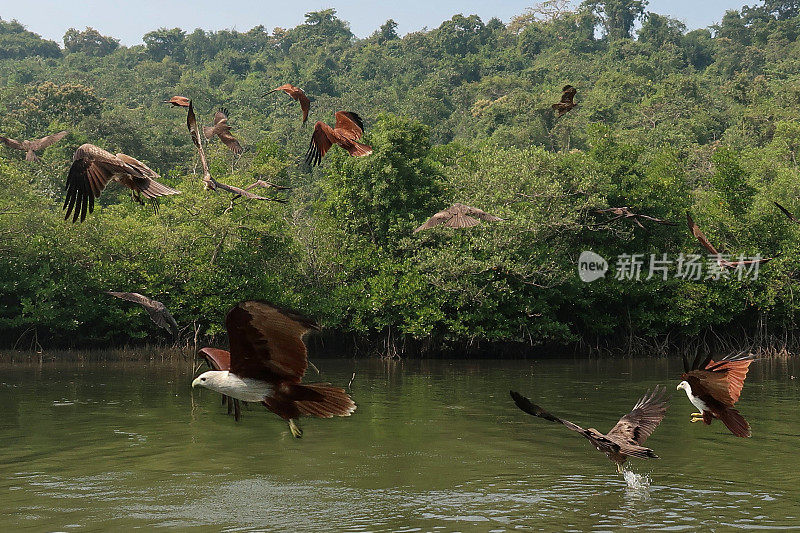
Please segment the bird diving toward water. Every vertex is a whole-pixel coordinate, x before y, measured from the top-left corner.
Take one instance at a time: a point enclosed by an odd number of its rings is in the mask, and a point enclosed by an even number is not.
[[[190,102],[189,98],[182,96],[174,96],[167,100],[163,102],[166,103],[171,104],[172,107],[189,107]]]
[[[234,154],[238,155],[242,154],[243,150],[239,142],[231,133],[231,129],[228,123],[228,112],[226,108],[221,108],[214,114],[213,126],[204,126],[203,131],[206,139],[210,140],[216,135]]]
[[[629,413],[622,417],[612,429],[605,435],[593,428],[585,429],[573,423],[550,414],[527,398],[514,391],[510,391],[511,396],[517,406],[526,413],[554,422],[560,423],[585,437],[600,451],[616,464],[618,472],[622,473],[624,464],[629,457],[644,458],[659,458],[652,450],[642,446],[665,416],[668,401],[665,388],[657,385],[653,390],[642,396]]]
[[[300,103],[302,114],[302,125],[306,124],[310,108],[310,101],[303,90],[288,83],[287,83],[264,94],[262,97],[266,97],[268,95],[278,91],[283,91],[292,98]]]
[[[664,225],[674,226],[678,225],[676,223],[666,220],[634,212],[628,207],[620,207],[614,208],[601,209],[594,211],[600,214],[609,213],[615,216],[601,223],[594,225],[607,225],[620,219],[631,220],[641,228],[645,229],[639,219],[649,221]]]
[[[551,105],[551,107],[557,112],[559,118],[571,110],[575,107],[574,98],[577,92],[577,91],[572,85],[567,85],[562,88],[562,95],[560,101]]]
[[[116,181],[130,189],[134,200],[144,205],[144,199],[150,200],[154,206],[157,198],[181,193],[155,180],[161,177],[146,165],[134,158],[122,153],[112,154],[92,144],[84,144],[75,151],[66,184],[66,199],[63,207],[66,211],[65,220],[73,213],[73,223],[79,219],[84,222],[87,212],[93,212],[95,198],[99,197],[109,182]]]
[[[710,242],[693,220],[687,210],[687,223],[689,229],[692,234],[708,252],[711,255],[716,257],[716,261],[719,266],[725,268],[734,268],[756,264],[761,264],[769,261],[773,258],[761,258],[746,260],[731,261],[723,259],[722,255]]]
[[[303,434],[297,423],[299,416],[327,418],[335,416],[348,416],[356,410],[356,405],[344,390],[326,383],[302,384],[301,380],[308,366],[307,351],[303,338],[304,333],[320,328],[314,321],[295,312],[280,308],[263,301],[245,301],[238,304],[227,314],[225,322],[230,344],[230,371],[214,370],[203,373],[193,380],[192,387],[204,387],[245,402],[260,402],[268,409],[288,422],[292,435],[298,438]]]
[[[171,333],[177,339],[179,332],[179,328],[177,323],[165,305],[161,302],[135,292],[125,292],[105,291],[110,295],[121,299],[139,304],[147,311],[153,323]]]
[[[715,363],[709,356],[698,355],[691,364],[685,355],[683,359],[685,372],[681,376],[681,381],[676,390],[684,389],[690,401],[700,412],[692,413],[691,423],[702,421],[709,426],[714,419],[719,419],[737,437],[751,437],[750,424],[732,407],[738,400],[750,365],[753,359],[753,354],[736,354],[724,357]]]
[[[62,131],[36,140],[28,140],[18,141],[9,137],[0,136],[0,141],[10,148],[25,151],[25,160],[35,162],[40,160],[36,152],[44,149],[54,144],[64,138],[69,133],[66,131]]]
[[[414,233],[441,225],[452,228],[464,228],[476,226],[482,221],[491,222],[503,221],[504,219],[490,214],[480,209],[457,203],[452,206],[435,214],[419,227],[414,230]]]
[[[331,128],[328,124],[321,122],[316,122],[305,160],[311,166],[319,165],[322,159],[331,147],[336,144],[347,150],[351,156],[358,157],[370,155],[373,151],[370,146],[357,142],[362,137],[364,130],[364,125],[360,116],[353,112],[339,111],[335,113],[336,120],[335,127]]]

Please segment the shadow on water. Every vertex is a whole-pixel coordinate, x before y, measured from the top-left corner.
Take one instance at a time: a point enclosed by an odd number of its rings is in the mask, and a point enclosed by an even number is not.
[[[72,363],[0,368],[0,494],[0,530],[42,530],[151,528],[302,531],[309,530],[378,531],[448,530],[501,531],[516,529],[616,531],[625,528],[684,530],[735,528],[789,529],[800,525],[796,451],[800,419],[796,360],[754,362],[738,407],[755,431],[752,439],[735,439],[718,424],[707,427],[687,422],[693,408],[682,394],[674,393],[666,419],[647,442],[662,459],[629,461],[624,474],[580,437],[558,425],[524,415],[507,397],[510,387],[521,391],[562,417],[605,431],[649,388],[660,382],[673,391],[681,368],[680,360],[412,361],[318,360],[322,375],[308,378],[348,385],[359,407],[350,419],[303,420],[304,439],[293,439],[284,423],[258,406],[251,406],[238,425],[227,415],[214,392],[190,389],[191,366],[156,362]]]

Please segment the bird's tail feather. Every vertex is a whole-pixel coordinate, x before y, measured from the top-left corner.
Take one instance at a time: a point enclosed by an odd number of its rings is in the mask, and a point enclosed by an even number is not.
[[[364,156],[372,154],[373,151],[371,147],[365,144],[360,143],[356,141],[352,141],[343,147],[345,147],[351,156],[355,156],[357,157]]]
[[[329,418],[335,416],[348,416],[356,410],[356,405],[347,393],[341,388],[335,387],[327,383],[313,383],[293,386],[292,395],[300,415],[324,418]]]
[[[733,434],[739,437],[750,437],[751,435],[750,427],[747,421],[740,415],[736,409],[728,408],[718,415],[718,417]]]

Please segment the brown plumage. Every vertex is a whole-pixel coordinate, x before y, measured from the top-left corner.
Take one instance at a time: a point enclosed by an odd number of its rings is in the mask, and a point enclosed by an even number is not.
[[[302,123],[305,124],[307,120],[310,108],[310,101],[302,89],[299,88],[287,83],[262,95],[265,96],[278,91],[283,91],[292,98],[300,103],[302,114]]]
[[[321,122],[316,122],[305,160],[310,166],[319,165],[322,159],[331,147],[336,144],[347,150],[351,156],[359,157],[369,155],[373,152],[370,146],[357,142],[362,137],[364,130],[363,122],[360,116],[353,112],[339,111],[335,113],[336,120],[335,127],[331,128],[328,124]]]
[[[574,102],[574,97],[577,91],[572,85],[567,85],[562,88],[562,95],[560,101],[551,105],[551,107],[558,113],[558,118],[573,109],[576,105]]]
[[[220,349],[205,347],[199,350],[197,355],[205,361],[210,369],[220,371],[230,371],[230,352]],[[240,400],[222,394],[221,405],[227,405],[227,415],[233,413],[236,421],[239,421],[241,416],[241,407]]]
[[[605,453],[610,460],[617,464],[618,471],[622,472],[622,466],[628,457],[647,458],[659,458],[652,450],[643,446],[645,442],[664,417],[667,407],[667,396],[663,387],[657,385],[653,390],[646,393],[640,398],[631,411],[620,419],[617,423],[606,435],[593,428],[585,429],[571,422],[552,415],[533,403],[527,398],[514,391],[510,392],[512,398],[517,406],[526,413],[554,422],[561,423],[569,429],[586,437],[595,447],[599,451]]]
[[[730,261],[722,258],[722,254],[714,247],[695,223],[687,210],[687,224],[689,229],[692,234],[708,252],[710,255],[715,256],[717,264],[721,267],[726,268],[733,268],[768,262],[772,258],[764,258],[749,260]]]
[[[174,318],[162,302],[152,299],[139,293],[131,292],[125,292],[105,291],[110,295],[121,299],[139,304],[147,311],[153,323],[162,328],[168,331],[177,339],[179,332],[178,325]]]
[[[261,301],[245,301],[236,305],[228,314],[225,321],[230,344],[230,372],[224,376],[217,376],[212,372],[204,374],[195,379],[192,386],[199,385],[214,389],[213,381],[220,380],[226,388],[232,381],[236,386],[226,389],[231,396],[247,399],[247,394],[261,394],[262,389],[267,391],[260,399],[264,406],[288,422],[293,435],[299,437],[302,433],[297,426],[296,419],[301,416],[328,418],[335,416],[349,416],[357,407],[343,389],[334,387],[327,383],[302,384],[301,380],[308,366],[307,352],[303,337],[306,332],[320,328],[314,321],[295,312]],[[239,385],[244,380],[248,386]]]
[[[635,213],[628,207],[618,207],[614,208],[600,209],[595,211],[600,214],[607,213],[614,215],[616,215],[602,223],[595,225],[607,225],[620,219],[631,220],[640,227],[645,228],[640,221],[641,220],[649,221],[664,225],[676,226],[677,224],[673,222],[639,213]]]
[[[163,102],[173,105],[171,107],[189,107],[190,101],[187,97],[181,96],[173,96],[168,100]]]
[[[287,190],[291,190],[293,187],[283,186],[277,185],[267,181],[263,180],[258,180],[244,189],[246,190],[250,190],[256,187],[267,188],[265,189]]]
[[[774,204],[785,214],[788,219],[796,224],[800,224],[800,220],[799,220],[790,212],[780,204],[778,202],[774,202]]]
[[[63,207],[66,211],[65,220],[73,213],[73,222],[85,219],[87,212],[93,212],[95,198],[98,198],[109,182],[116,181],[131,190],[136,201],[144,205],[144,199],[153,201],[159,197],[180,194],[180,192],[156,181],[160,176],[144,164],[134,158],[121,153],[114,155],[92,144],[84,144],[76,150],[66,183],[66,199]]]
[[[682,381],[677,388],[684,390],[692,404],[700,410],[692,415],[691,422],[703,421],[708,426],[715,419],[719,419],[737,437],[751,437],[750,424],[732,407],[739,399],[748,370],[754,355],[742,353],[724,357],[715,362],[710,356],[697,356],[691,364],[684,355],[684,372],[681,376]]]
[[[4,136],[0,136],[0,141],[10,148],[25,151],[26,155],[25,157],[26,161],[39,161],[39,156],[34,152],[42,150],[63,139],[69,133],[66,131],[62,131],[36,140],[28,140],[18,141]]]
[[[414,233],[441,225],[452,228],[464,228],[476,226],[482,221],[491,222],[502,221],[503,219],[485,212],[480,209],[471,207],[460,203],[457,203],[452,206],[435,214],[419,227],[414,230]]]
[[[228,112],[226,108],[221,108],[215,113],[213,121],[213,126],[204,126],[203,130],[206,139],[210,140],[216,135],[234,154],[239,155],[244,151],[239,142],[231,133],[231,129],[228,123]]]
[[[285,203],[285,200],[269,198],[256,195],[244,189],[217,181],[211,176],[207,159],[204,149],[192,103],[190,100],[187,115],[187,126],[192,140],[198,152],[200,158],[203,171],[203,181],[206,189],[213,190],[219,189],[247,199],[256,200],[267,200]]]

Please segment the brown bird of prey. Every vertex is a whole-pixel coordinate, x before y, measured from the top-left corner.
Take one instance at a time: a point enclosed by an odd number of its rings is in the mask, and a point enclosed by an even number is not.
[[[596,213],[609,213],[616,216],[614,216],[601,224],[606,225],[620,219],[631,220],[641,228],[644,228],[639,219],[653,222],[664,225],[676,226],[676,223],[666,220],[638,213],[635,213],[628,207],[611,208],[595,210]]]
[[[68,132],[62,131],[55,134],[43,137],[37,140],[28,140],[18,141],[4,136],[0,136],[0,141],[10,148],[25,151],[26,155],[25,157],[26,161],[39,161],[39,157],[35,152],[48,147],[64,138]]]
[[[315,322],[299,314],[262,301],[245,301],[238,304],[227,314],[225,322],[230,344],[230,371],[212,370],[199,375],[192,383],[192,387],[202,386],[241,401],[262,403],[265,407],[287,421],[293,435],[298,438],[303,435],[296,421],[301,416],[328,418],[335,416],[348,416],[356,409],[356,405],[344,390],[325,383],[302,384],[301,380],[308,366],[307,352],[303,337],[306,332],[319,328]]]
[[[414,230],[414,233],[441,225],[452,228],[463,228],[472,227],[478,225],[481,221],[492,222],[502,221],[503,219],[485,212],[480,209],[471,207],[460,203],[457,203],[452,206],[435,214],[419,227]]]
[[[172,107],[189,107],[190,101],[187,97],[181,96],[173,96],[168,100],[163,102],[166,103],[171,104]]]
[[[270,200],[285,203],[286,201],[282,199],[276,199],[259,196],[241,188],[225,184],[214,179],[211,176],[208,163],[197,124],[196,116],[194,112],[192,103],[190,100],[187,115],[187,127],[190,133],[191,138],[196,147],[200,158],[203,171],[203,181],[206,189],[213,190],[220,189],[245,198],[255,200]]]
[[[797,224],[800,224],[800,220],[799,220],[790,212],[780,204],[778,202],[774,202],[775,205],[785,214],[788,219]]]
[[[338,111],[335,115],[336,121],[334,129],[324,122],[316,122],[305,160],[310,166],[319,165],[324,156],[334,143],[347,150],[351,156],[359,157],[369,155],[373,152],[370,146],[357,142],[362,137],[364,130],[363,122],[360,116],[354,112]]]
[[[163,303],[134,292],[123,292],[105,291],[110,295],[121,299],[139,304],[147,311],[153,323],[162,328],[168,331],[177,339],[179,332],[178,325],[174,318]]]
[[[550,414],[540,407],[534,404],[527,398],[514,391],[510,392],[512,398],[517,406],[526,413],[554,422],[561,423],[569,429],[581,434],[591,442],[597,450],[605,453],[610,460],[616,463],[618,472],[622,473],[622,467],[628,457],[647,458],[659,458],[652,450],[643,446],[646,440],[659,424],[665,415],[667,407],[667,398],[664,387],[656,386],[652,392],[649,391],[642,396],[629,413],[622,417],[612,429],[605,435],[593,428],[585,429],[573,423]]]
[[[708,252],[711,255],[715,256],[718,266],[726,268],[735,268],[737,267],[764,263],[772,259],[770,258],[762,258],[750,260],[729,261],[722,258],[722,255],[710,242],[695,223],[687,211],[687,222],[689,230],[692,234]]]
[[[709,426],[714,419],[719,419],[737,437],[751,437],[750,426],[733,406],[738,401],[752,358],[752,354],[737,354],[721,358],[717,363],[709,357],[698,356],[691,364],[684,355],[684,372],[681,376],[682,380],[676,389],[685,391],[690,401],[700,412],[692,413],[691,423],[702,421]]]
[[[231,129],[228,123],[228,112],[226,108],[221,108],[214,114],[213,126],[204,126],[203,131],[206,139],[211,140],[216,135],[234,154],[239,155],[244,151],[239,142],[231,133]]]
[[[217,371],[230,371],[230,352],[220,349],[206,347],[198,350],[198,357],[202,358],[211,369]],[[241,406],[239,400],[222,394],[222,406],[227,404],[227,408],[229,416],[233,412],[235,420],[239,422],[241,415]]]
[[[157,197],[180,194],[180,192],[156,181],[160,176],[142,162],[122,153],[112,154],[94,145],[84,144],[77,149],[73,157],[73,163],[69,171],[66,184],[66,199],[63,207],[66,211],[65,220],[74,212],[73,222],[85,219],[87,212],[93,212],[95,198],[99,198],[101,193],[110,181],[115,181],[132,190],[134,200],[144,205],[144,199],[155,201]]]
[[[571,110],[576,106],[573,99],[577,91],[572,85],[567,85],[562,88],[562,95],[560,101],[551,105],[551,107],[557,112],[559,118]]]
[[[299,88],[287,83],[262,95],[264,97],[272,93],[279,91],[283,91],[292,98],[300,103],[302,114],[302,123],[305,124],[307,120],[310,108],[310,101],[302,89]]]

